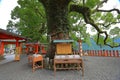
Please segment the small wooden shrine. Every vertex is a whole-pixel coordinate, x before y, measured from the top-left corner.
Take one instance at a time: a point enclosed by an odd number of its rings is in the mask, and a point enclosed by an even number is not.
[[[73,55],[72,48],[72,43],[75,41],[71,40],[55,40],[52,42],[56,44],[56,51],[54,59],[54,73],[56,73],[56,70],[59,69],[79,69],[77,70],[81,69],[82,71],[82,76],[84,73],[83,66],[83,62],[81,57],[79,56],[81,55],[76,54],[78,55],[74,54]],[[76,66],[72,66],[75,64],[76,64]],[[59,64],[59,68],[58,66]]]
[[[45,44],[35,43],[26,43],[26,53],[28,54],[32,53],[36,53],[37,55],[37,53],[46,54],[47,52],[45,48],[46,48]]]

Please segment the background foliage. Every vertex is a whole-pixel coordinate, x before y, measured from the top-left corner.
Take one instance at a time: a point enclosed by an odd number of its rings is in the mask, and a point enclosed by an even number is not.
[[[119,9],[115,9],[115,8],[109,10],[105,10],[100,7],[102,7],[106,4],[108,0],[70,0],[69,6],[68,7],[70,11],[68,16],[69,24],[70,31],[69,29],[70,35],[70,37],[75,40],[80,39],[89,44],[90,44],[90,38],[92,37],[96,41],[98,45],[107,45],[112,47],[113,46],[119,46],[119,43],[113,45],[114,42],[113,39],[118,38],[120,35],[119,31],[120,29],[116,24],[119,24],[120,22],[120,13]],[[34,41],[47,42],[47,32],[48,32],[46,16],[44,6],[43,8],[42,0],[18,0],[18,4],[11,13],[11,19],[8,24],[7,28],[8,30],[32,39],[31,41]],[[74,5],[78,7],[78,9],[72,8],[74,10],[71,10],[71,5]],[[53,1],[51,0],[45,0],[48,1]],[[95,32],[94,33],[94,34],[91,33]],[[107,34],[107,35],[105,34],[106,32]],[[87,9],[89,10],[84,10]],[[67,1],[69,0],[65,0]],[[88,11],[88,15],[87,13]],[[89,23],[89,27],[88,25]],[[115,25],[117,26],[114,26]]]

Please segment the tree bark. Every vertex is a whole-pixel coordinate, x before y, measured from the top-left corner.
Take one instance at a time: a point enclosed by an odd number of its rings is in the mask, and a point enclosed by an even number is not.
[[[52,41],[56,39],[69,39],[69,28],[68,25],[69,27],[68,14],[69,11],[68,10],[68,5],[71,0],[58,0],[60,1],[56,0],[46,0],[46,3],[44,0],[40,0],[38,1],[42,2],[45,8],[47,20],[48,31],[47,35],[48,34],[51,39],[51,41]],[[55,50],[55,45],[51,42],[50,43],[47,56],[51,57],[49,58],[54,58]]]

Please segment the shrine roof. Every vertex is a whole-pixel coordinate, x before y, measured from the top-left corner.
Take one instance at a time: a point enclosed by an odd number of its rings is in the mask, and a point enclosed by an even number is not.
[[[74,42],[74,40],[53,40],[53,43],[61,43],[66,42],[64,43],[68,42],[66,43]]]
[[[21,36],[21,35],[16,34],[3,29],[0,29],[0,39],[17,39],[22,40],[27,38]]]

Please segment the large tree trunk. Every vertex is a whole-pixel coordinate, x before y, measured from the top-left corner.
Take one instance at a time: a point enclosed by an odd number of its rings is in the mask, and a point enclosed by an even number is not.
[[[68,37],[68,31],[69,33],[68,29],[69,31],[68,24],[68,18],[67,20],[68,12],[68,3],[66,3],[66,0],[58,0],[60,1],[56,0],[51,1],[53,0],[51,0],[46,8],[47,22],[48,29],[48,33],[51,37],[53,39],[64,39]],[[61,35],[62,32],[64,35]]]
[[[68,23],[69,25],[68,16],[68,5],[70,1],[71,0],[47,0],[45,1],[47,2],[43,1],[45,7],[47,19],[48,33],[48,34],[51,39],[51,41],[57,39],[69,39],[69,29],[68,25],[69,27]],[[50,55],[47,55],[51,58],[54,58],[55,48],[54,43],[53,45],[52,41],[49,47],[48,54]]]

